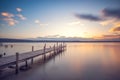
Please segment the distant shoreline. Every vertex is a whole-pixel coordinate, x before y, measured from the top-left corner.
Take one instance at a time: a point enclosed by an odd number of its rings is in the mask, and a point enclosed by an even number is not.
[[[112,42],[119,43],[120,41],[3,41],[1,42],[0,40],[0,43],[52,43],[56,42],[54,43],[59,42],[72,43],[111,43]]]
[[[29,43],[33,42],[31,43],[38,42],[72,42],[77,43],[75,42],[86,43],[91,43],[95,42],[94,43],[98,42],[102,43],[100,42],[120,42],[120,41],[115,41],[105,40],[107,41],[98,40],[94,41],[96,40],[90,41],[86,41],[72,40],[35,40],[21,39],[13,39],[1,38],[0,41],[0,43],[21,43],[24,42]]]

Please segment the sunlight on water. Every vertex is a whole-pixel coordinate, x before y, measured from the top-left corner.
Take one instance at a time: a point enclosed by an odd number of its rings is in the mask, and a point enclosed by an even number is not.
[[[120,43],[67,43],[67,47],[66,51],[61,54],[58,55],[54,58],[43,65],[38,65],[32,68],[32,69],[25,72],[21,73],[20,74],[16,76],[12,76],[12,78],[15,78],[15,80],[51,80],[120,80],[120,55],[119,51],[120,47]],[[6,80],[11,77],[7,77],[9,78],[5,78],[4,80]],[[25,44],[20,44],[23,45],[27,45]],[[30,50],[30,48],[25,48],[28,49]],[[51,42],[50,44],[47,45],[51,45]],[[32,45],[30,44],[29,44],[30,46]],[[38,45],[37,43],[36,46]],[[43,43],[42,46],[43,48]],[[18,50],[21,48],[17,49]],[[17,43],[16,45],[18,45]]]

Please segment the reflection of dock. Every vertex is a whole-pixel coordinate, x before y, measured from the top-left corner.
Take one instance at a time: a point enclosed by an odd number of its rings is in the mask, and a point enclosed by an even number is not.
[[[31,60],[31,64],[33,64],[33,58],[34,58],[38,56],[42,56],[42,60],[45,61],[50,58],[51,58],[55,55],[60,53],[65,50],[66,45],[64,44],[59,44],[58,46],[58,43],[56,47],[55,45],[52,47],[46,48],[46,44],[45,44],[43,49],[34,51],[34,46],[32,46],[32,51],[30,52],[28,52],[20,54],[17,52],[16,55],[12,55],[7,57],[4,57],[0,58],[0,69],[1,69],[12,66],[13,65],[15,65],[16,75],[19,71],[19,63],[23,62],[27,63],[25,64],[27,68],[28,65],[28,60]]]

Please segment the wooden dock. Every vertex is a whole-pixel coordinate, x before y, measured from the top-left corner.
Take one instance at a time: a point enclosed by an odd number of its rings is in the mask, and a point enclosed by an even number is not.
[[[18,52],[14,55],[9,56],[0,58],[0,69],[2,69],[10,66],[15,65],[15,73],[17,74],[19,71],[19,63],[24,62],[26,62],[26,66],[27,64],[27,60],[31,60],[31,64],[33,64],[33,58],[37,57],[38,56],[42,56],[44,61],[48,58],[46,58],[47,56],[46,57],[47,53],[51,53],[50,54],[49,58],[51,55],[55,55],[58,54],[63,51],[64,51],[64,50],[66,46],[63,42],[62,44],[59,44],[58,46],[58,43],[55,47],[55,45],[51,47],[47,48],[46,47],[46,43],[43,48],[44,49],[34,51],[34,47],[32,45],[32,51],[31,52],[27,52],[25,53],[19,54],[19,52]]]

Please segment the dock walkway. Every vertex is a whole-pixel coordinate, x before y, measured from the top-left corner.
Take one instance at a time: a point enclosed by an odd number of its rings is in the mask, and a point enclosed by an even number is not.
[[[28,52],[20,54],[17,52],[16,55],[13,55],[5,57],[0,58],[0,69],[2,69],[8,67],[12,65],[16,65],[16,73],[18,73],[19,66],[17,65],[20,63],[28,60],[31,59],[31,63],[33,63],[33,58],[37,57],[38,56],[42,55],[44,59],[46,58],[46,54],[50,52],[54,52],[51,54],[58,54],[58,53],[63,51],[66,46],[67,45],[62,44],[55,46],[56,45],[52,46],[54,47],[46,48],[46,43],[43,49],[34,51],[34,47],[32,47],[32,51],[30,52]]]

